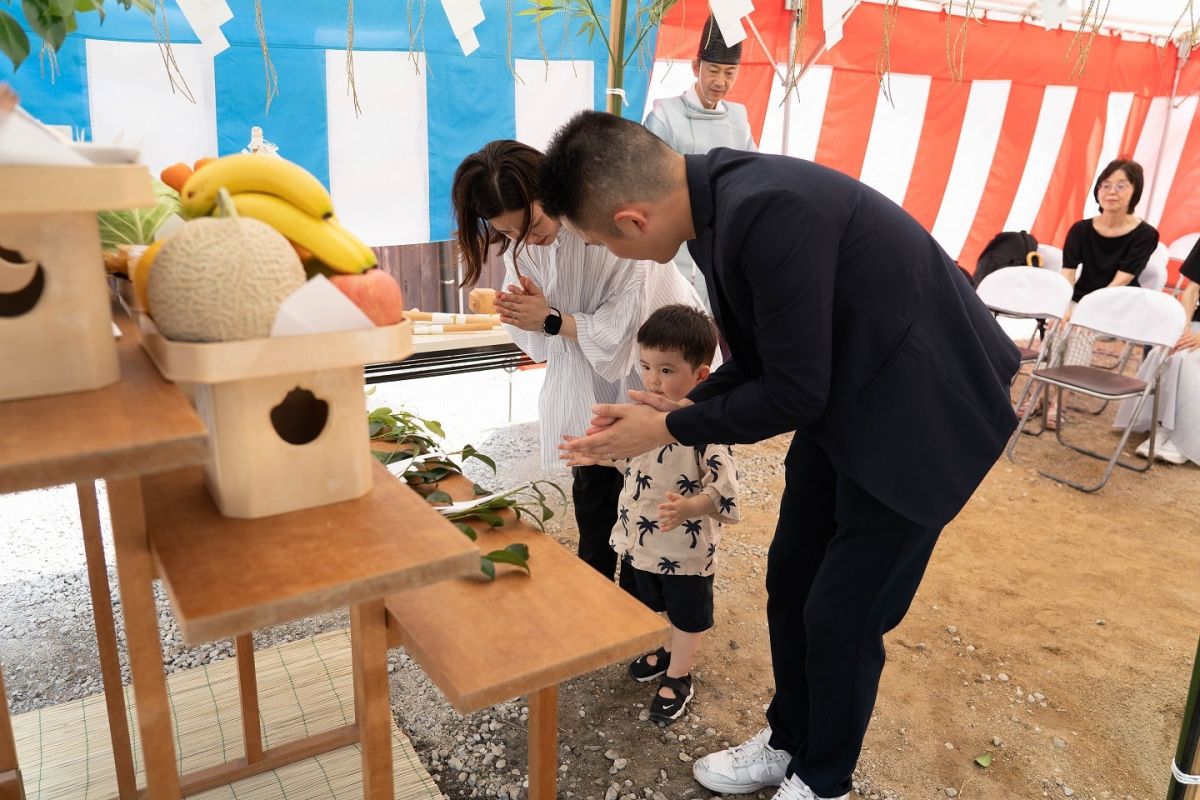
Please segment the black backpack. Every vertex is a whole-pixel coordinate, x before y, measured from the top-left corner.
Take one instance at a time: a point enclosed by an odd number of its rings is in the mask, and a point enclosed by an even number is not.
[[[978,258],[972,281],[975,288],[989,274],[1004,267],[1025,265],[1039,267],[1043,266],[1041,256],[1037,253],[1038,244],[1035,238],[1026,231],[1009,231],[997,234],[985,247]]]

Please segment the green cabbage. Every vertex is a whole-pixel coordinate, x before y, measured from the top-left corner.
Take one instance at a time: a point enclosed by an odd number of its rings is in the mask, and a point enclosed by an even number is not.
[[[119,245],[147,245],[153,243],[155,234],[161,225],[172,215],[180,213],[180,200],[177,192],[156,178],[152,178],[153,187],[157,202],[156,206],[145,208],[99,212],[98,217],[102,248],[106,250],[114,249]]]

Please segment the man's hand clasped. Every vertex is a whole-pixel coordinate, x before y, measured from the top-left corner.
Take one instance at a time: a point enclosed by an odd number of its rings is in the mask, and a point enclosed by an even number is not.
[[[593,417],[586,435],[579,437],[564,436],[564,442],[559,448],[562,452],[561,459],[571,466],[583,466],[632,457],[675,441],[666,426],[666,417],[669,412],[691,404],[687,399],[678,402],[643,391],[629,391],[629,397],[634,402],[623,404],[601,404],[593,407]]]

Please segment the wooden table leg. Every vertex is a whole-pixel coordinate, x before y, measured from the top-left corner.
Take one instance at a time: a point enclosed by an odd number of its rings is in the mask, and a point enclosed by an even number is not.
[[[556,800],[557,760],[557,716],[558,686],[554,685],[538,691],[529,696],[528,744],[529,758],[529,800]]]
[[[14,734],[12,730],[7,697],[4,687],[2,669],[0,669],[0,800],[25,800],[24,790],[17,764]]]
[[[256,672],[252,634],[244,634],[236,637],[236,654],[238,670],[239,690],[245,756],[247,763],[253,764],[263,759],[263,748],[260,712],[257,691]]]
[[[153,589],[154,570],[146,530],[141,479],[135,477],[106,481],[113,527],[119,584],[125,622],[127,646],[132,677],[135,703],[145,765],[148,794],[151,800],[178,800],[181,794],[164,668]]]
[[[104,554],[95,483],[89,481],[76,484],[95,628],[110,736],[112,745],[119,799],[132,800],[137,796],[136,776],[126,710],[111,594],[109,590],[106,560]]]
[[[363,792],[364,800],[394,800],[390,704],[387,671],[387,636],[386,611],[382,598],[353,606],[350,611],[355,712],[362,756]]]

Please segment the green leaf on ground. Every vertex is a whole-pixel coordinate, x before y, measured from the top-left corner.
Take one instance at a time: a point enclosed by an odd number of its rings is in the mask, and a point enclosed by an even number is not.
[[[989,752],[985,752],[977,757],[974,762],[983,768],[989,767],[992,762],[993,755]]]

